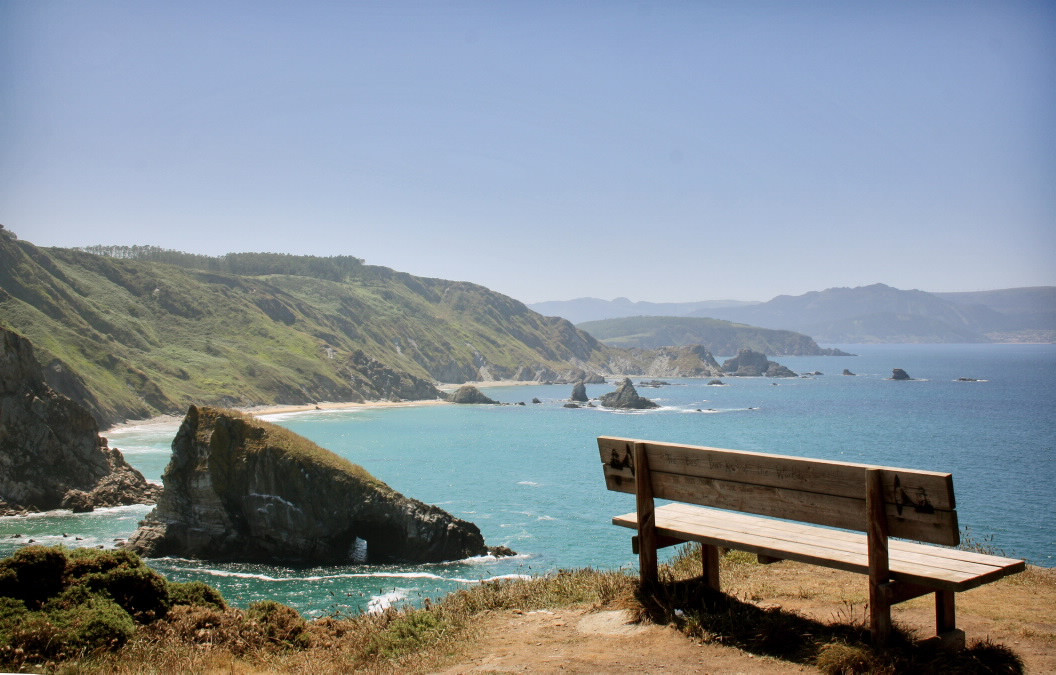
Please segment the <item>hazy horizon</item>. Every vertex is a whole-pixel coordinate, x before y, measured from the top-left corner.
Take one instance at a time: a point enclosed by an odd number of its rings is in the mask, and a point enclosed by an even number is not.
[[[1056,285],[1056,5],[1046,2],[788,3],[487,3],[483,2],[229,3],[30,2],[0,2],[0,222],[21,238],[43,246],[148,245],[210,255],[247,251],[354,256],[410,274],[474,282],[528,303],[588,297],[639,301],[768,300],[777,295],[883,283],[900,289],[951,292]]]

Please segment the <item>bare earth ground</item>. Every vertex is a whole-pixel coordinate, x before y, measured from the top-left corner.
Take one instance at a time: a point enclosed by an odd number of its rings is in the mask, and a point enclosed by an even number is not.
[[[446,675],[487,672],[580,673],[630,672],[651,673],[751,673],[811,672],[814,668],[749,653],[732,647],[700,643],[667,626],[629,623],[631,614],[621,610],[562,609],[550,611],[489,613],[481,621],[478,639],[470,642],[453,664],[435,671]],[[1056,569],[1029,567],[1025,573],[957,595],[957,626],[965,631],[968,643],[984,639],[1009,647],[1020,657],[1028,673],[1056,673]],[[774,566],[755,566],[746,577],[732,580],[727,587],[730,593],[764,607],[779,606],[820,621],[866,621],[865,580],[859,575],[784,561]],[[915,630],[923,638],[934,633],[934,607],[930,595],[896,606],[893,616],[897,624]]]
[[[591,611],[580,609],[544,610],[525,613],[491,613],[481,627],[484,637],[470,648],[471,656],[463,662],[437,672],[447,675],[466,673],[595,673],[618,672],[653,673],[770,673],[809,672],[808,668],[752,655],[731,647],[701,644],[684,636],[673,627],[630,623],[630,614],[625,610]]]

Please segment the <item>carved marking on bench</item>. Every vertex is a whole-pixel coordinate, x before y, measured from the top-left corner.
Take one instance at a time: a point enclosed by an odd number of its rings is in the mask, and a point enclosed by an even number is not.
[[[897,474],[894,479],[895,499],[895,503],[898,515],[901,516],[903,512],[903,506],[911,506],[915,512],[919,513],[930,514],[935,513],[935,509],[928,499],[926,488],[920,487],[914,490],[918,496],[915,500],[901,485],[900,477]]]

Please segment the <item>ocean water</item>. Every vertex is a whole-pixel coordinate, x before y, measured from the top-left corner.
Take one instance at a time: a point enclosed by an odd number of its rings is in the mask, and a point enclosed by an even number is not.
[[[356,613],[445,594],[485,580],[585,566],[607,569],[637,566],[630,549],[630,531],[610,525],[611,516],[634,510],[633,496],[605,490],[595,439],[602,434],[953,472],[961,524],[968,539],[1042,566],[1056,566],[1056,524],[1052,496],[1056,482],[1056,345],[836,345],[856,357],[782,357],[775,359],[799,373],[825,373],[796,379],[724,378],[726,386],[707,386],[707,380],[667,380],[671,386],[638,390],[663,406],[656,411],[632,412],[564,408],[571,385],[500,387],[484,390],[492,399],[526,406],[435,406],[314,412],[267,417],[362,465],[397,490],[478,524],[489,545],[507,545],[519,553],[510,559],[483,558],[431,565],[296,568],[169,559],[151,560],[151,565],[174,580],[200,579],[221,589],[239,607],[261,599],[277,599],[313,616]],[[75,515],[67,512],[0,519],[0,556],[28,542],[108,547],[131,535],[149,507],[135,506]],[[160,480],[176,425],[171,423],[128,427],[110,432],[111,443],[150,479]],[[906,369],[914,381],[890,381],[892,368]],[[613,389],[609,384],[587,386],[593,398]],[[857,375],[840,375],[845,367]]]

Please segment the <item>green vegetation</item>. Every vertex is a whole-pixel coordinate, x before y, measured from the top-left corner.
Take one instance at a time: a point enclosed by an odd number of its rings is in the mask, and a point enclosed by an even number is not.
[[[233,410],[204,407],[193,407],[189,414],[207,418],[199,421],[199,428],[207,430],[209,443],[214,447],[218,444],[228,444],[233,436],[238,438],[246,453],[258,453],[270,448],[295,461],[326,469],[353,481],[362,481],[387,490],[390,489],[361,466],[350,461],[298,434],[276,424]],[[216,424],[215,419],[221,416],[229,420],[229,424]]]
[[[274,254],[235,254],[214,258],[145,247],[93,247],[92,251],[37,247],[5,233],[0,239],[0,322],[31,340],[52,386],[86,406],[103,426],[125,419],[182,413],[192,403],[236,407],[280,403],[435,398],[439,393],[432,383],[533,376],[536,369],[564,372],[578,365],[607,363],[606,348],[562,319],[542,317],[516,301],[474,284],[416,277],[343,256],[328,258]]]
[[[1013,651],[985,639],[958,653],[915,639],[903,629],[892,646],[881,651],[870,647],[865,638],[863,599],[851,595],[829,621],[819,621],[777,606],[756,604],[761,595],[807,601],[818,596],[836,597],[847,585],[845,578],[817,576],[815,567],[790,563],[762,567],[749,554],[731,553],[722,558],[722,576],[729,595],[708,592],[699,579],[699,548],[687,545],[662,571],[662,583],[653,593],[640,593],[635,575],[625,571],[574,570],[528,579],[499,581],[468,588],[421,607],[391,608],[379,614],[326,617],[308,622],[290,607],[271,601],[258,602],[244,610],[229,608],[216,591],[199,582],[172,584],[148,569],[135,555],[125,552],[28,546],[0,563],[0,666],[11,669],[41,667],[81,672],[120,673],[209,671],[248,672],[261,670],[291,672],[425,671],[439,668],[477,638],[485,616],[494,612],[524,612],[570,608],[631,610],[641,620],[673,625],[693,639],[735,647],[751,654],[818,668],[825,673],[967,673],[1023,673],[1023,665]],[[1025,638],[1047,619],[1044,607],[1056,594],[1056,577],[1031,568],[1027,573],[992,585],[986,593],[1005,594],[1003,602],[984,598],[977,605],[996,613],[987,620],[1005,621],[993,607],[1020,612],[1007,619]],[[1032,602],[1009,601],[1011,593],[1024,593]]]
[[[745,348],[769,355],[821,355],[827,353],[811,337],[790,331],[767,329],[710,318],[655,316],[640,316],[584,322],[576,325],[606,344],[615,347],[652,349],[665,346],[703,345],[714,355],[733,356]]]

